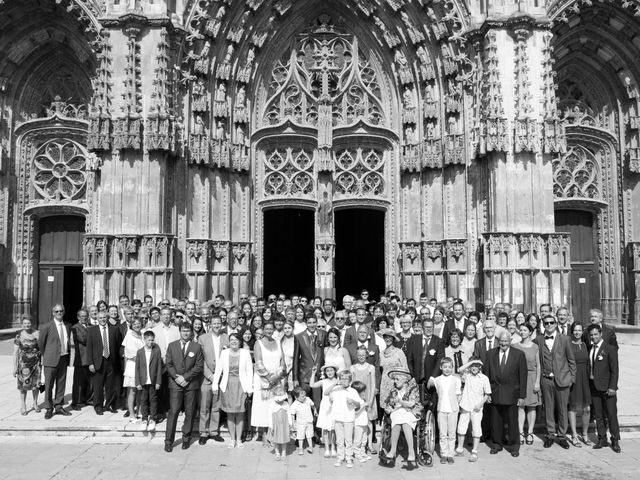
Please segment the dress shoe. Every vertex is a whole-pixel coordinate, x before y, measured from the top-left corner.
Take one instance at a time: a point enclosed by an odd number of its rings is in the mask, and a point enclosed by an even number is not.
[[[128,418],[130,416],[130,412],[127,410],[123,416],[124,418]]]
[[[216,442],[224,442],[224,441],[223,437],[219,434],[217,434],[210,437],[210,438]]]
[[[500,452],[502,450],[498,448],[491,448],[489,453],[492,455],[494,455]]]
[[[620,444],[619,446],[619,441],[616,439],[612,439],[611,442],[611,446],[612,450],[616,453],[620,453],[621,451]]]
[[[172,444],[165,443],[164,450],[165,452],[170,453],[172,452],[173,448]]]
[[[205,445],[207,443],[208,437],[204,436],[201,436],[199,439],[199,445]]]
[[[45,419],[51,419],[53,416],[53,410],[51,409],[47,409],[44,416]]]
[[[68,411],[63,408],[60,408],[55,410],[55,414],[58,415],[67,416],[71,416],[72,414]]]
[[[182,450],[184,450],[188,449],[190,445],[190,441],[188,438],[184,438],[182,442],[182,447],[181,445]]]
[[[103,409],[100,407],[94,407],[94,410],[97,415],[103,415],[104,413]]]
[[[607,441],[603,439],[599,439],[597,443],[593,446],[593,449],[601,449],[608,446],[608,442]]]
[[[72,404],[71,409],[75,411],[80,411],[81,409],[82,408],[78,405],[73,405]]]
[[[549,436],[547,436],[544,441],[543,446],[545,448],[549,448],[553,445],[554,441],[553,437]]]
[[[569,449],[570,447],[570,445],[566,437],[563,437],[558,440],[558,444],[564,449]]]
[[[112,406],[107,409],[112,413],[117,413],[118,410],[117,409],[115,406]]]
[[[519,457],[519,451],[517,450],[515,450],[511,452],[511,456],[514,457]]]

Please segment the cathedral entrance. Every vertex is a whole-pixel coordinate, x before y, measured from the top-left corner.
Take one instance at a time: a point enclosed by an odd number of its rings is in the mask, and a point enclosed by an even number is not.
[[[584,324],[588,323],[589,308],[601,308],[600,280],[598,272],[596,232],[594,226],[594,215],[590,212],[575,210],[555,210],[556,232],[571,233],[571,311],[576,321]]]
[[[264,295],[285,293],[288,297],[293,294],[314,296],[314,212],[310,210],[285,208],[264,210],[264,253],[263,257],[264,271]]]
[[[378,300],[380,295],[385,292],[385,251],[384,247],[385,221],[385,211],[370,209],[341,209],[335,211],[335,282],[338,305],[346,294],[358,297],[362,289],[367,289],[371,300]]]
[[[82,241],[85,230],[85,223],[84,218],[76,216],[53,216],[41,219],[39,223],[39,264],[38,287],[38,320],[40,324],[50,321],[52,307],[57,303],[63,303],[65,307],[65,320],[71,323],[75,323],[77,317],[76,312],[83,306],[83,264]]]

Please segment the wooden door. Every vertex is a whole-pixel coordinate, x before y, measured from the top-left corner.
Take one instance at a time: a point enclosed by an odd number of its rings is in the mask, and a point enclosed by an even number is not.
[[[588,212],[573,210],[557,210],[555,214],[556,231],[571,233],[571,309],[574,319],[582,323],[588,322],[589,308],[601,308],[600,279],[598,268],[596,232],[594,226],[594,215]]]
[[[55,303],[62,303],[64,292],[64,266],[45,265],[41,265],[39,269],[38,307],[38,317],[37,319],[39,326],[52,320],[52,308]]]

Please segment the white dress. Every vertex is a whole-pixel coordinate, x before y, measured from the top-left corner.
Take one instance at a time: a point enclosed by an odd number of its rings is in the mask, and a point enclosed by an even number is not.
[[[324,393],[330,388],[337,383],[337,379],[322,379],[322,397],[316,423],[316,427],[325,430],[334,430],[334,422],[331,413],[331,402],[329,396]]]
[[[273,400],[273,396],[271,392],[258,374],[256,369],[254,376],[254,390],[251,413],[251,425],[254,427],[271,427],[271,403]],[[277,348],[273,351],[265,348],[261,339],[256,342],[261,351],[264,368],[270,373],[275,373],[281,370],[282,350],[277,342]]]
[[[125,363],[123,387],[135,387],[135,360],[137,352],[139,349],[144,347],[144,342],[142,337],[135,337],[131,331],[128,331],[122,343],[124,350]]]
[[[279,341],[284,357],[286,371],[289,372],[286,378],[285,391],[289,392],[293,390],[293,384],[292,369],[293,365],[294,343],[294,338],[292,337],[288,338],[284,336]]]
[[[324,362],[326,366],[328,364],[335,365],[337,368],[336,374],[341,371],[347,368],[343,351],[343,347],[334,347],[326,346],[324,352]]]

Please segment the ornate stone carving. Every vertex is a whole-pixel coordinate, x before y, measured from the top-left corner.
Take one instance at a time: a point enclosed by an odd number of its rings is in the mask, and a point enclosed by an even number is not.
[[[128,117],[115,118],[113,125],[113,149],[132,149],[136,150],[141,149],[142,137],[142,119],[139,117]]]
[[[421,263],[422,249],[421,243],[417,242],[405,242],[400,244],[401,246],[403,261],[404,264],[414,264],[417,260],[419,265]]]
[[[189,257],[194,259],[195,261],[199,261],[202,256],[205,260],[210,256],[209,245],[209,240],[186,239],[186,250]]]
[[[87,148],[90,150],[109,150],[111,147],[111,120],[110,115],[111,93],[112,83],[111,79],[112,71],[111,46],[109,40],[109,30],[103,29],[97,38],[96,47],[96,55],[98,64],[95,75],[92,79],[92,83],[94,94],[89,112],[89,130],[87,138]]]
[[[466,239],[462,239],[458,240],[445,240],[445,249],[448,256],[458,261],[466,252],[467,247],[466,243],[467,243]]]
[[[551,32],[545,32],[543,39],[543,47],[542,51],[543,57],[543,86],[544,108],[543,137],[543,147],[545,153],[560,153],[566,151],[566,141],[564,123],[559,119],[557,108],[555,75],[553,49],[551,42],[553,36]]]
[[[558,254],[564,251],[568,253],[568,251],[570,244],[570,236],[563,234],[552,234],[548,236],[548,246],[549,252],[554,254]]]
[[[42,199],[49,200],[70,200],[84,197],[87,178],[86,173],[87,153],[82,146],[70,140],[59,140],[55,139],[44,143],[37,151],[33,160],[33,186]]]
[[[359,147],[355,149],[341,149],[335,152],[334,157],[335,166],[334,183],[335,192],[339,195],[350,196],[381,196],[385,194],[384,173],[384,155],[382,151],[374,148],[367,148]]]
[[[207,20],[205,24],[204,32],[209,38],[215,39],[218,34],[224,18],[226,14],[226,7],[223,5],[221,5],[216,12],[215,16]]]
[[[515,235],[511,234],[507,234],[494,233],[485,235],[485,240],[489,245],[489,249],[492,254],[499,254],[508,253],[511,249],[516,243]]]
[[[552,163],[554,180],[554,197],[558,199],[576,198],[601,199],[601,167],[598,160],[592,152],[580,145],[575,145],[570,148],[568,152],[555,158]]]
[[[232,249],[233,255],[238,262],[242,262],[244,257],[250,255],[250,243],[242,242],[232,242]]]
[[[441,242],[428,241],[424,243],[424,251],[425,257],[435,261],[443,256],[443,246]]]
[[[323,260],[321,261],[327,262],[334,257],[335,248],[335,244],[321,243],[323,244],[316,244],[316,258]]]
[[[315,192],[315,182],[313,178],[314,166],[313,153],[303,148],[296,148],[291,147],[284,149],[276,148],[265,151],[264,167],[265,169],[264,192],[265,197],[280,196],[312,196]]]
[[[507,121],[503,107],[503,97],[501,89],[501,83],[496,32],[491,30],[485,35],[483,54],[484,72],[481,105],[480,143],[480,153],[495,151],[509,151],[509,139]]]
[[[220,261],[226,260],[229,254],[229,246],[228,242],[213,241],[211,245],[213,257],[215,260]]]
[[[520,251],[522,253],[532,252],[536,254],[542,251],[545,244],[544,240],[541,235],[535,234],[523,234],[518,236]]]
[[[420,62],[420,70],[423,81],[431,81],[436,79],[436,72],[432,61],[429,53],[424,45],[419,45],[416,50],[416,54]]]
[[[374,23],[379,29],[382,33],[383,37],[389,48],[394,48],[400,44],[400,39],[397,34],[393,33],[389,30],[384,22],[377,16],[373,16]]]
[[[226,91],[226,86],[224,82],[220,82],[216,90],[214,103],[214,107],[213,112],[215,117],[228,117],[228,107]]]
[[[231,72],[231,64],[235,48],[233,45],[229,44],[225,55],[220,64],[217,65],[215,78],[223,80],[229,80]]]

